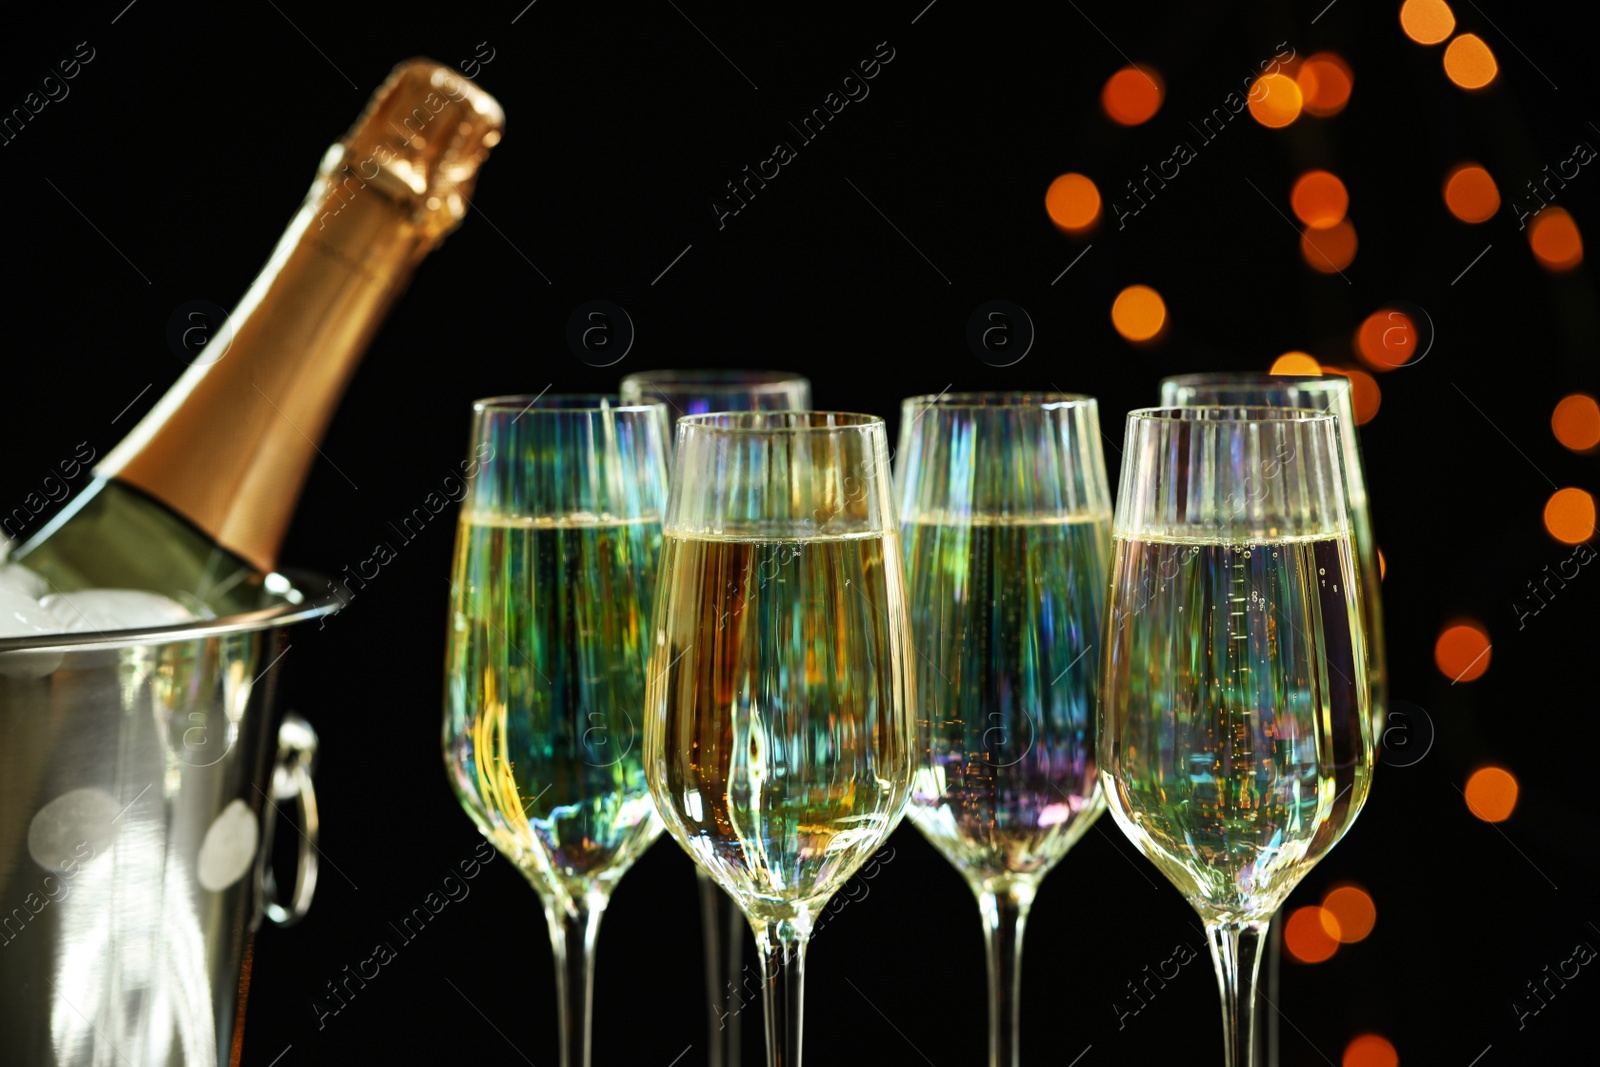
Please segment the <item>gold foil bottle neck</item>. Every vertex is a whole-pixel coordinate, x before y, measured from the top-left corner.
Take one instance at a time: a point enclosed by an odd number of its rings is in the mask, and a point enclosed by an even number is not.
[[[413,224],[440,237],[451,231],[464,216],[480,165],[503,136],[504,114],[498,102],[463,76],[433,61],[415,57],[396,66],[340,143],[341,152],[330,151],[319,177],[335,181],[350,174],[383,187],[393,195],[405,191],[417,200]]]

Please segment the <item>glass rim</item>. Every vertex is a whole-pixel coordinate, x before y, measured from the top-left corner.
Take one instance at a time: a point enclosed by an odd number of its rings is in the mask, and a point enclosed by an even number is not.
[[[1155,406],[1131,410],[1126,414],[1130,424],[1136,421],[1153,423],[1170,422],[1205,423],[1211,425],[1247,425],[1271,423],[1305,423],[1328,422],[1337,424],[1338,416],[1332,412],[1313,408],[1283,407],[1243,404],[1209,404],[1205,405]],[[1204,413],[1219,411],[1233,412],[1231,416],[1223,418],[1204,418]]]
[[[797,409],[776,411],[730,411],[701,413],[682,416],[677,421],[678,433],[694,432],[715,435],[818,433],[837,431],[869,431],[885,428],[886,424],[882,417],[865,413],[828,410]],[[791,420],[803,415],[813,421],[807,425],[786,425],[777,420]],[[735,421],[757,423],[772,421],[773,425],[734,425]],[[818,416],[829,420],[819,424],[814,421]]]
[[[694,368],[690,369],[661,369],[633,372],[623,377],[622,383],[634,382],[651,386],[688,385],[736,385],[778,388],[800,383],[809,384],[809,380],[803,375],[796,372],[777,370],[730,368]]]
[[[664,412],[666,407],[663,402],[643,400],[636,402],[624,403],[616,393],[545,393],[535,394],[511,394],[477,399],[472,402],[473,412],[499,414],[516,410],[519,418],[522,414],[559,415],[610,413],[636,413],[660,410]],[[541,401],[560,401],[557,405],[540,408],[535,406]]]
[[[1225,372],[1193,372],[1162,377],[1160,384],[1163,388],[1168,385],[1197,387],[1212,386],[1276,386],[1337,387],[1342,384],[1345,388],[1353,390],[1353,380],[1348,376],[1330,372],[1313,375],[1288,375],[1265,372],[1229,371]]]
[[[931,410],[1040,410],[1063,409],[1097,406],[1097,399],[1091,395],[1049,390],[997,390],[915,395],[902,399],[902,408],[919,407]]]

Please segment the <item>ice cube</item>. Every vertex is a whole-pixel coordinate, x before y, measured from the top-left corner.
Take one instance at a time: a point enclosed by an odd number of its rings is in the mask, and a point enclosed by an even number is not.
[[[41,577],[23,565],[11,563],[0,563],[0,591],[9,591],[24,595],[36,600],[48,593],[48,583]]]
[[[155,593],[139,590],[113,589],[79,590],[68,594],[55,593],[45,597],[39,603],[59,620],[56,632],[80,633],[174,625],[197,621],[197,616],[177,602]]]
[[[63,632],[62,620],[51,610],[43,606],[36,597],[17,590],[10,586],[0,586],[0,638],[31,636]]]
[[[36,636],[67,633],[100,632],[181,624],[196,621],[197,616],[180,604],[158,594],[140,590],[112,589],[81,590],[69,593],[50,592],[54,587],[40,576],[20,564],[0,563],[0,638]]]

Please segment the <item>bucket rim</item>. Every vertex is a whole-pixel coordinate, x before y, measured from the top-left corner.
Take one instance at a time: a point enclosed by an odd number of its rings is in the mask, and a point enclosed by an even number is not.
[[[19,653],[104,650],[155,645],[268,630],[333,614],[343,606],[343,601],[331,591],[320,597],[310,597],[306,590],[328,582],[314,572],[293,568],[278,568],[272,573],[288,582],[284,591],[267,593],[279,602],[261,609],[187,623],[101,632],[46,634],[31,636],[0,638],[0,658]]]

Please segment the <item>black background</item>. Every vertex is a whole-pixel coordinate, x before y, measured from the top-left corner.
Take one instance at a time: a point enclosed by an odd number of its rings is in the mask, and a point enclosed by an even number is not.
[[[165,341],[170,316],[192,299],[232,306],[303,196],[317,161],[398,59],[422,53],[451,65],[493,49],[477,80],[506,106],[508,135],[486,166],[467,222],[422,268],[365,360],[322,447],[282,560],[331,575],[359,562],[465,455],[470,399],[501,393],[608,389],[628,370],[687,365],[765,365],[809,374],[818,406],[895,414],[899,397],[953,388],[1063,388],[1099,396],[1105,432],[1119,444],[1123,411],[1154,402],[1160,376],[1194,369],[1262,369],[1288,348],[1347,362],[1353,327],[1386,300],[1424,307],[1438,336],[1422,363],[1381,377],[1383,408],[1362,433],[1385,580],[1392,693],[1425,709],[1437,738],[1415,766],[1382,768],[1362,819],[1290,900],[1310,904],[1343,880],[1366,886],[1379,909],[1373,936],[1314,966],[1285,963],[1281,996],[1283,1064],[1337,1063],[1353,1034],[1382,1032],[1408,1064],[1526,1063],[1589,1048],[1600,982],[1589,966],[1519,1030],[1510,1002],[1582,940],[1600,946],[1594,815],[1581,801],[1595,750],[1595,575],[1587,569],[1520,630],[1511,602],[1571,551],[1542,530],[1541,508],[1555,485],[1595,488],[1595,460],[1565,451],[1549,432],[1550,408],[1567,392],[1598,388],[1595,294],[1588,267],[1557,277],[1536,267],[1510,208],[1471,228],[1448,217],[1438,191],[1446,169],[1465,158],[1484,162],[1507,198],[1583,140],[1598,144],[1587,41],[1557,8],[1458,3],[1459,28],[1483,35],[1502,65],[1490,91],[1468,95],[1446,81],[1440,53],[1403,38],[1391,2],[983,5],[947,0],[885,4],[509,3],[404,6],[118,1],[34,10],[4,31],[0,110],[9,111],[85,39],[95,58],[0,154],[8,235],[6,413],[0,424],[0,505],[19,501],[84,439],[102,454],[184,369]],[[431,891],[480,839],[448,791],[437,743],[451,522],[443,515],[324,629],[298,631],[282,664],[284,699],[321,730],[324,870],[314,910],[300,927],[257,937],[244,1064],[556,1060],[551,953],[534,894],[501,858],[340,1013],[318,1026],[309,1001]],[[1105,818],[1042,886],[1026,942],[1023,1056],[1030,1063],[1148,1063],[1220,1059],[1215,986],[1203,955],[1119,1031],[1113,1007],[1128,982],[1198,937],[1194,913]],[[984,976],[978,911],[960,878],[906,826],[866,896],[831,922],[810,953],[806,1044],[813,1063],[978,1063],[984,1054]],[[596,1063],[700,1064],[706,1047],[695,883],[687,859],[663,840],[625,878],[604,921],[596,984]],[[1108,197],[1171,149],[1279,45],[1340,51],[1356,70],[1352,103],[1341,115],[1273,131],[1239,117],[1138,216],[1075,241],[1056,233],[1041,207],[1045,186],[1066,169],[1089,173]],[[720,231],[708,201],[885,40],[895,57],[814,143]],[[1344,277],[1307,270],[1286,207],[1294,175],[1327,166],[1346,181],[1362,248]],[[626,307],[638,334],[627,360],[606,370],[585,365],[564,342],[570,312],[595,297]],[[969,314],[994,297],[1026,307],[1038,332],[1027,359],[999,369],[976,359],[963,339]],[[1097,93],[1125,56],[1159,69],[1169,93],[1160,115],[1134,130],[1107,122]],[[1458,614],[1485,621],[1495,645],[1483,679],[1453,686],[1432,663],[1434,637]],[[1161,344],[1136,350],[1110,328],[1111,299],[1134,281],[1157,287],[1172,316]],[[1517,813],[1497,829],[1469,815],[1459,788],[1485,762],[1508,766],[1523,784]],[[1591,235],[1599,178],[1588,168],[1559,197]],[[760,1019],[744,1015],[753,1057]]]

